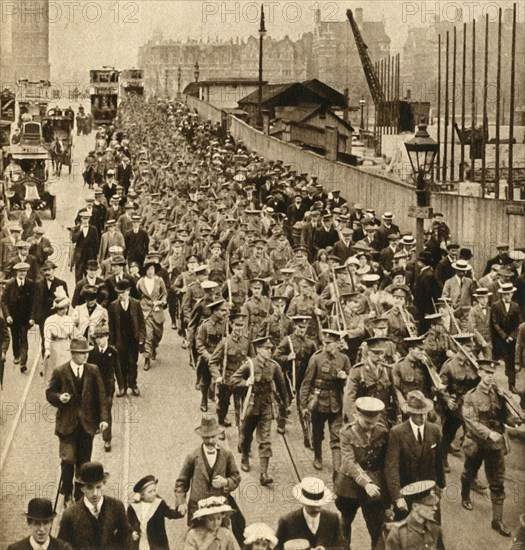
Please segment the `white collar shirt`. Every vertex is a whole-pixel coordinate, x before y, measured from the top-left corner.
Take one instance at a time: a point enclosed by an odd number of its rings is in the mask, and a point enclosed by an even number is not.
[[[72,370],[75,377],[81,378],[83,374],[84,369],[84,365],[80,365],[76,364],[73,360],[71,360],[70,365]]]
[[[418,440],[418,431],[420,431],[422,441],[424,438],[424,424],[421,426],[416,425],[412,420],[413,419],[409,419],[409,422],[415,438],[417,442]]]
[[[48,537],[46,541],[42,544],[38,543],[34,538],[33,536],[30,536],[29,541],[30,544],[33,549],[34,550],[47,550],[49,546],[50,542],[50,537]]]
[[[215,447],[213,451],[208,450],[203,444],[203,451],[207,461],[211,468],[214,466],[217,459],[217,450]]]
[[[95,507],[88,499],[84,498],[84,503],[85,505],[93,516],[98,519],[104,499],[104,497],[101,497],[95,508]]]
[[[320,519],[320,514],[315,515],[317,516],[312,516],[308,514],[304,508],[303,509],[303,515],[310,531],[315,535],[317,532],[319,527]]]

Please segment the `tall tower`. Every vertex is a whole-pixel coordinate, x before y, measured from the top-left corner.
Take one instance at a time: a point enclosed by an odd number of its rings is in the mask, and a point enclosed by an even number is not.
[[[14,0],[15,7],[11,23],[12,35],[12,70],[16,79],[25,78],[31,81],[50,79],[49,47],[49,0]]]

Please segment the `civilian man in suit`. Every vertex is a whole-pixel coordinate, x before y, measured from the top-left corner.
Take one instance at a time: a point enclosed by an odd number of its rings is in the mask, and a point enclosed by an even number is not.
[[[116,222],[124,212],[124,208],[119,204],[120,198],[117,196],[113,196],[109,202],[109,206],[107,210],[106,223],[110,220],[114,220]]]
[[[134,204],[128,201],[124,206],[124,213],[121,215],[116,223],[116,227],[119,232],[123,235],[125,235],[131,231],[133,226],[132,218],[135,208]]]
[[[455,316],[460,321],[472,305],[472,295],[474,291],[474,282],[467,274],[472,267],[464,260],[458,260],[451,265],[454,271],[454,276],[446,280],[443,287],[442,298],[449,300]]]
[[[131,219],[132,223],[132,229],[125,236],[125,254],[128,264],[135,260],[142,267],[145,257],[149,250],[149,241],[150,241],[148,233],[140,227],[141,221],[140,215],[132,215]]]
[[[104,451],[111,452],[112,428],[112,418],[111,414],[113,398],[115,391],[115,378],[119,387],[119,394],[123,393],[120,389],[124,387],[124,383],[120,366],[118,351],[113,346],[109,346],[109,329],[108,325],[104,323],[100,323],[95,328],[93,334],[95,345],[89,354],[88,358],[88,362],[98,367],[104,383],[106,399],[106,404],[108,412],[108,428],[101,434],[104,441]]]
[[[502,359],[505,363],[505,373],[508,379],[509,390],[514,393],[517,393],[516,387],[515,356],[516,342],[520,320],[520,313],[518,305],[512,301],[512,297],[516,289],[512,283],[504,283],[498,291],[501,297],[499,301],[493,304],[491,310],[491,319],[493,338],[493,351],[495,360]]]
[[[432,262],[432,258],[428,252],[424,251],[419,254],[417,261],[417,265],[419,269],[419,273],[415,280],[413,293],[414,297],[414,304],[418,310],[420,315],[420,324],[419,326],[420,334],[426,333],[430,327],[430,321],[424,317],[435,312],[434,303],[440,296],[442,286],[435,274],[431,266]]]
[[[123,154],[121,162],[117,167],[116,172],[116,178],[118,182],[124,189],[124,194],[127,195],[131,184],[131,180],[133,177],[133,172],[130,161],[129,157]]]
[[[333,254],[339,258],[343,265],[349,257],[354,255],[352,236],[353,232],[351,228],[343,227],[341,230],[341,240],[335,243],[333,250]]]
[[[44,329],[45,321],[54,313],[53,306],[55,298],[55,293],[60,286],[67,297],[68,293],[67,283],[59,278],[55,277],[55,271],[57,267],[52,261],[48,260],[42,266],[41,270],[43,277],[35,282],[35,291],[32,312],[32,319],[39,326],[42,343],[42,355],[44,351]]]
[[[105,259],[109,257],[110,252],[110,248],[114,246],[120,246],[124,251],[125,244],[124,237],[122,233],[116,229],[116,220],[108,220],[105,225],[106,231],[102,234],[99,252],[98,257],[99,262],[102,263]]]
[[[378,229],[377,236],[379,241],[380,251],[388,246],[390,241],[388,237],[392,234],[400,235],[400,231],[399,226],[393,223],[394,215],[392,212],[385,212],[382,216],[382,223]]]
[[[483,274],[484,276],[490,272],[492,265],[497,264],[501,266],[508,266],[510,267],[513,262],[509,255],[509,245],[506,243],[498,243],[496,247],[497,251],[497,255],[487,261]]]
[[[97,366],[87,363],[88,354],[92,349],[85,338],[72,338],[70,348],[71,360],[55,369],[46,392],[47,401],[57,409],[55,433],[59,439],[59,451],[62,469],[60,490],[66,504],[71,500],[75,467],[79,471],[80,467],[91,459],[93,439],[98,430],[102,432],[108,428],[109,411],[108,411],[103,380]],[[75,489],[75,498],[81,496],[78,485]]]
[[[282,550],[286,542],[292,539],[304,539],[308,540],[312,548],[320,546],[328,550],[342,550],[344,546],[343,534],[339,517],[337,513],[323,510],[322,507],[335,499],[335,495],[327,488],[321,479],[313,477],[306,477],[293,488],[293,496],[303,507],[287,514],[279,519],[276,535],[279,541],[276,550]]]
[[[27,278],[29,268],[29,264],[21,262],[14,265],[15,277],[11,279],[7,282],[1,298],[1,305],[4,318],[11,331],[14,360],[14,364],[20,364],[20,370],[23,374],[27,371],[28,349],[28,331],[34,324],[32,317],[32,312],[34,296],[34,282]]]
[[[467,317],[468,321],[468,331],[474,335],[475,342],[477,347],[475,351],[477,357],[481,351],[484,359],[492,359],[492,330],[490,316],[490,310],[489,301],[492,294],[487,288],[478,287],[473,294],[476,304],[470,310]]]
[[[441,432],[437,425],[427,421],[428,414],[434,410],[433,404],[430,399],[426,399],[422,392],[416,390],[408,393],[403,412],[409,415],[409,419],[402,423],[393,427],[390,431],[384,470],[387,484],[391,499],[394,504],[397,518],[402,520],[408,513],[408,505],[400,493],[402,487],[411,483],[424,480],[431,480],[436,482],[436,488],[440,493],[446,486],[443,458]]]
[[[446,248],[447,248],[447,255],[438,262],[435,272],[438,279],[441,283],[442,286],[445,282],[445,281],[454,276],[455,272],[452,264],[456,262],[458,258],[460,246],[456,243],[449,243]]]
[[[6,272],[8,267],[12,265],[17,256],[17,251],[16,244],[21,239],[22,231],[22,227],[18,224],[7,225],[8,235],[0,241],[0,273],[4,273],[4,278],[8,278],[8,274]]]
[[[129,296],[133,284],[128,279],[122,279],[116,285],[115,289],[118,294],[118,299],[109,305],[108,309],[110,334],[109,343],[119,351],[119,358],[123,376],[123,385],[120,389],[126,392],[129,387],[134,396],[139,396],[140,392],[137,386],[137,366],[139,351],[143,350],[146,334],[145,320],[139,300]]]
[[[97,258],[99,247],[99,237],[97,229],[88,223],[91,216],[87,211],[80,214],[81,221],[80,225],[74,228],[71,235],[71,239],[75,246],[73,254],[72,262],[75,267],[75,281],[78,282],[85,274],[87,262]]]
[[[66,509],[61,519],[58,537],[69,544],[76,550],[93,550],[97,549],[116,550],[133,550],[132,530],[129,524],[123,502],[103,494],[107,476],[101,463],[95,462],[88,462],[79,467],[78,480],[84,497]]]
[[[367,246],[377,252],[380,250],[380,243],[379,239],[377,235],[378,227],[372,220],[368,220],[366,224],[363,225],[365,236],[362,240],[358,241],[359,244]]]
[[[175,507],[182,513],[188,512],[188,525],[190,525],[193,515],[198,508],[198,501],[213,496],[221,496],[227,498],[229,504],[237,511],[232,518],[232,528],[236,538],[240,535],[242,541],[243,524],[244,520],[231,494],[240,484],[240,474],[233,455],[229,450],[218,445],[218,438],[224,431],[224,427],[219,426],[216,415],[206,414],[202,416],[201,424],[195,431],[202,439],[202,444],[187,456],[175,484]]]
[[[45,230],[42,226],[37,226],[34,230],[34,236],[30,243],[29,254],[35,258],[39,267],[40,267],[47,261],[49,257],[53,252],[53,247],[49,239],[45,237],[44,238]]]
[[[10,264],[5,266],[5,277],[10,278],[15,276],[13,266],[18,263],[27,263],[29,266],[27,277],[33,281],[35,281],[39,274],[39,268],[38,263],[35,257],[29,254],[30,243],[22,240],[18,240],[16,244],[16,253],[13,257]]]
[[[55,538],[50,535],[56,513],[53,511],[52,502],[45,498],[34,498],[29,501],[27,512],[23,514],[27,519],[28,528],[30,535],[23,539],[8,546],[6,550],[33,550],[37,549],[56,550],[72,550],[70,544],[61,540]]]
[[[107,294],[107,299],[109,304],[113,303],[118,297],[118,293],[116,289],[117,284],[122,280],[130,281],[131,287],[131,293],[132,297],[137,298],[138,296],[135,281],[132,276],[124,272],[124,269],[126,265],[126,259],[121,255],[116,255],[111,261],[112,269],[112,273],[105,281],[105,290]]]
[[[520,317],[522,321],[525,321],[525,272],[518,276],[515,282],[516,291],[514,297],[514,299],[518,305],[520,312]]]
[[[386,274],[388,274],[392,271],[394,264],[394,256],[398,249],[398,245],[400,238],[400,233],[389,233],[386,239],[388,244],[380,250],[379,255],[379,259],[378,261],[381,266]]]

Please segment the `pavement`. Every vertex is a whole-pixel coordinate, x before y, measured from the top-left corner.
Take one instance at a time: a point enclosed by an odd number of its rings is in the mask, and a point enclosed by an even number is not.
[[[146,474],[155,474],[159,480],[159,494],[172,506],[174,500],[173,487],[186,455],[201,443],[194,430],[200,423],[200,394],[194,389],[195,373],[189,366],[187,350],[183,350],[177,334],[166,321],[164,335],[157,358],[149,372],[142,371],[143,359],[139,363],[138,385],[141,391],[141,397],[114,398],[113,411],[114,427],[113,450],[106,454],[100,435],[95,437],[93,459],[101,461],[110,475],[106,488],[106,493],[128,502],[132,495],[133,484]],[[0,441],[2,456],[0,467],[0,549],[26,535],[25,520],[22,515],[30,499],[38,495],[55,499],[59,477],[58,438],[54,435],[54,410],[45,399],[45,383],[38,371],[39,337],[36,333],[30,340],[30,372],[23,376],[12,362],[12,354],[8,354],[4,389],[1,395]],[[303,447],[300,427],[293,407],[285,438],[277,434],[273,424],[273,455],[269,468],[275,482],[268,488],[259,486],[259,463],[256,443],[252,449],[252,472],[243,474],[240,486],[234,495],[248,522],[263,521],[276,528],[279,517],[297,507],[291,490],[301,476],[314,475],[323,479],[328,486],[332,486],[331,457],[327,440],[324,447],[325,467],[321,473],[312,468],[313,453]],[[474,511],[468,513],[459,503],[459,480],[462,464],[460,458],[452,457],[450,463],[452,469],[442,507],[446,548],[457,550],[501,550],[509,548],[510,540],[500,536],[490,529],[491,507],[489,498],[473,494]],[[66,227],[70,225],[86,191],[83,187],[80,166],[85,155],[95,142],[93,135],[75,138],[74,157],[78,164],[71,177],[64,174],[58,183],[58,216],[53,222],[46,213],[44,224],[49,235],[60,245],[56,260],[63,272],[56,275],[67,280],[71,294],[73,287],[73,275],[65,265],[67,249],[62,245],[69,240]],[[505,521],[509,527],[515,528],[523,508],[524,473],[523,468],[523,442],[512,440],[512,451],[507,460]],[[185,519],[167,521],[167,530],[171,548],[181,549],[187,527]],[[371,544],[360,512],[354,522],[352,546],[354,550],[368,549]],[[236,428],[228,428],[224,445],[232,450],[240,466]],[[56,534],[63,506],[59,500],[54,530]],[[518,383],[523,387],[523,372]]]

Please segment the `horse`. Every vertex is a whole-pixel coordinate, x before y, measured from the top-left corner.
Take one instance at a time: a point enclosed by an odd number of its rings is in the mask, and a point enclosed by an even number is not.
[[[65,148],[63,143],[61,139],[57,137],[55,141],[51,150],[51,155],[52,165],[56,175],[60,177],[65,152]]]

